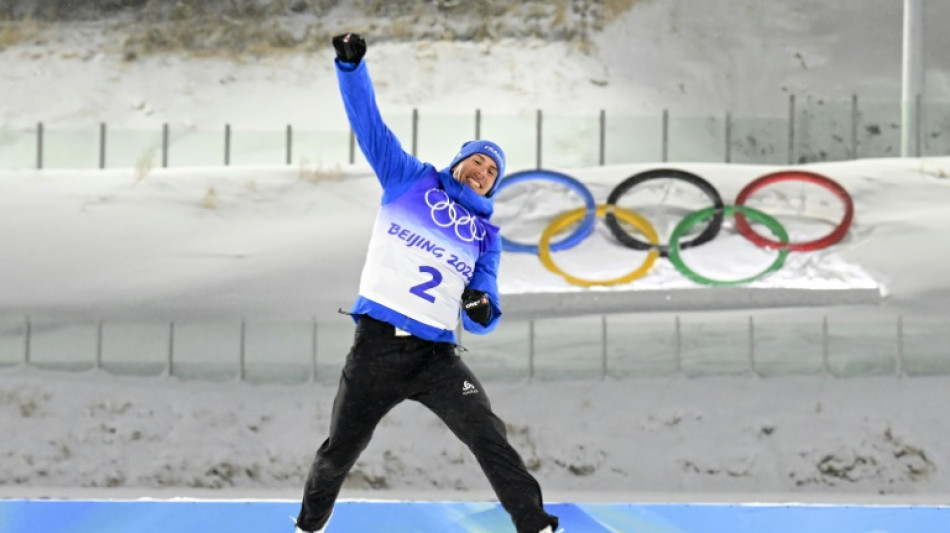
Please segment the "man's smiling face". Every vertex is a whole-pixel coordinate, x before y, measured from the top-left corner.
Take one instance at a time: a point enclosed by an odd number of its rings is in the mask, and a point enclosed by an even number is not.
[[[482,153],[476,153],[459,162],[452,171],[453,176],[459,181],[467,185],[474,191],[481,196],[486,196],[492,188],[498,176],[498,170],[497,166],[492,158]]]

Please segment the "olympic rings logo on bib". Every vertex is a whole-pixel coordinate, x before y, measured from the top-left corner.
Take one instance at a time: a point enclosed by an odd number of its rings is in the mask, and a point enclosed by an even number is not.
[[[457,237],[465,242],[480,241],[485,238],[487,231],[477,217],[472,215],[462,206],[451,200],[445,191],[437,188],[431,188],[425,192],[425,200],[430,209],[431,220],[439,227],[446,228],[454,226],[454,230]],[[437,198],[434,202],[432,196]]]
[[[675,169],[664,168],[646,171],[630,176],[612,190],[605,204],[598,205],[585,185],[574,178],[561,173],[538,169],[515,173],[500,182],[495,196],[510,186],[530,180],[548,180],[564,186],[581,196],[585,207],[565,212],[551,220],[542,233],[538,245],[514,242],[501,235],[502,249],[511,252],[535,253],[547,269],[559,275],[572,284],[581,286],[612,285],[630,282],[646,275],[658,257],[666,257],[681,274],[698,283],[709,285],[735,285],[754,281],[781,268],[789,252],[813,251],[838,243],[847,234],[854,216],[853,199],[842,186],[828,177],[811,172],[795,170],[774,172],[757,178],[741,189],[732,205],[726,205],[713,185],[698,175]],[[844,212],[840,222],[826,235],[810,241],[791,242],[787,231],[777,219],[759,210],[744,205],[752,194],[769,185],[788,181],[797,181],[818,186],[833,194],[842,204]],[[733,280],[717,280],[698,274],[684,263],[680,251],[706,243],[717,237],[726,216],[735,218],[735,230],[747,240],[759,247],[777,252],[774,261],[757,274]],[[618,242],[625,247],[648,252],[642,265],[626,275],[606,280],[591,280],[568,274],[554,263],[551,252],[568,249],[590,236],[597,218],[602,218]],[[667,244],[660,244],[655,228],[639,213],[617,205],[618,200],[629,190],[646,182],[663,178],[672,178],[696,187],[710,200],[710,206],[687,214],[674,228]],[[763,237],[750,226],[750,220],[767,228],[774,238]],[[683,238],[693,227],[703,222],[707,223],[706,228],[690,240]],[[560,240],[552,242],[552,237],[580,220],[571,232]],[[645,240],[631,234],[619,224],[618,219],[636,228]]]

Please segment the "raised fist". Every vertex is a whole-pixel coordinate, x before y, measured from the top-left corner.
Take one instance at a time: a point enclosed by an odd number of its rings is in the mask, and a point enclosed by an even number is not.
[[[366,44],[363,38],[359,34],[353,33],[346,33],[332,37],[332,43],[336,51],[337,56],[340,61],[348,63],[359,63],[366,52]]]

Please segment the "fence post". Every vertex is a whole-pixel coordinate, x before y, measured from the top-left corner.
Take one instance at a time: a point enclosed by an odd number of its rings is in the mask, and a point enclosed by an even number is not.
[[[100,318],[97,325],[97,338],[96,351],[95,370],[102,370],[102,362],[103,340],[103,322]]]
[[[411,149],[411,154],[416,158],[418,154],[418,125],[419,121],[418,110],[417,108],[413,108],[412,113],[412,126]]]
[[[607,375],[608,363],[607,327],[607,315],[601,315],[601,344],[602,348],[601,359],[601,380],[605,380]]]
[[[851,106],[851,159],[858,159],[858,138],[859,116],[858,97],[857,93],[852,95]]]
[[[23,360],[24,366],[29,366],[31,359],[31,344],[32,328],[31,321],[28,314],[25,318],[25,327],[24,350]]]
[[[732,125],[731,112],[727,112],[725,118],[725,163],[731,163],[731,156],[732,134]]]
[[[897,377],[902,377],[905,375],[904,360],[904,327],[902,315],[898,315],[897,322],[896,356],[895,366],[895,370]]]
[[[601,109],[599,116],[599,166],[605,166],[605,155],[606,133],[606,115],[605,110]]]
[[[162,167],[166,169],[168,165],[169,143],[169,127],[168,123],[164,123],[162,131]]]
[[[317,354],[318,332],[318,323],[315,316],[312,322],[311,351],[311,368],[310,383],[316,383],[317,377]]]
[[[106,143],[107,127],[105,122],[100,122],[99,149],[99,169],[105,169],[106,165]]]
[[[174,376],[174,365],[173,361],[175,334],[175,324],[173,320],[169,326],[168,349],[166,367],[166,373],[168,377]]]
[[[751,314],[748,318],[748,347],[750,370],[753,375],[758,376],[760,375],[757,369],[755,353],[755,337],[754,318]]]
[[[822,348],[821,352],[822,360],[822,371],[826,376],[830,374],[829,347],[829,325],[827,316],[823,316],[822,323]]]
[[[664,163],[668,161],[669,141],[669,114],[667,109],[664,109],[662,115],[662,134],[661,159]]]
[[[533,319],[529,321],[528,327],[529,343],[528,374],[529,380],[533,380],[535,372],[535,344],[534,321]]]
[[[674,322],[674,354],[675,368],[677,373],[682,373],[683,369],[682,367],[681,340],[681,324],[679,315],[676,315]]]
[[[246,320],[242,318],[241,322],[240,333],[239,356],[239,366],[238,373],[239,381],[241,382],[245,381],[246,373]]]
[[[36,169],[43,169],[43,158],[44,136],[44,127],[42,122],[37,122],[37,135],[36,158]]]
[[[794,164],[795,154],[795,97],[794,93],[789,95],[788,142],[788,164]]]
[[[286,164],[291,166],[292,162],[292,127],[289,123],[286,127],[286,133],[285,137],[286,147]]]
[[[536,113],[536,169],[542,169],[542,144],[543,140],[542,137],[543,133],[542,120],[542,112],[539,108]]]
[[[224,139],[224,165],[229,167],[230,163],[231,139],[231,128],[230,124],[225,124]]]
[[[919,159],[922,155],[922,95],[918,93],[915,98],[915,107],[914,111],[915,115],[914,123],[915,131],[915,156]]]

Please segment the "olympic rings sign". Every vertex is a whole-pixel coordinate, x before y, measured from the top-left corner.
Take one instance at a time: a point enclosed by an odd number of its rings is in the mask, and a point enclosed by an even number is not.
[[[838,243],[847,234],[854,216],[853,199],[842,186],[828,177],[812,172],[793,170],[775,172],[757,178],[741,189],[732,205],[725,205],[719,193],[713,185],[698,175],[681,170],[664,168],[642,172],[629,177],[614,188],[608,196],[606,204],[597,204],[588,188],[571,176],[548,170],[527,170],[510,175],[499,184],[496,194],[509,187],[530,180],[551,181],[567,187],[583,199],[585,207],[566,212],[553,219],[545,228],[537,245],[515,242],[501,236],[503,251],[536,253],[545,267],[575,285],[586,286],[623,284],[645,276],[659,256],[665,257],[686,277],[700,284],[713,285],[736,285],[751,282],[781,268],[789,252],[813,251]],[[844,216],[831,232],[817,239],[801,242],[790,242],[788,233],[777,219],[759,210],[744,205],[753,194],[770,185],[788,181],[797,181],[816,185],[832,193],[843,204]],[[707,243],[718,235],[725,216],[734,217],[736,230],[746,239],[760,247],[777,251],[776,259],[765,269],[757,274],[737,280],[717,280],[700,275],[685,265],[681,255],[682,250]],[[554,263],[551,252],[572,248],[591,234],[597,218],[602,218],[618,242],[628,248],[648,251],[647,257],[638,268],[620,277],[604,280],[589,280],[566,273]],[[646,218],[634,211],[617,205],[618,200],[630,190],[652,180],[671,178],[682,181],[699,189],[710,201],[710,207],[690,213],[676,225],[667,244],[661,244],[656,230]],[[706,222],[706,227],[698,235],[688,240],[683,238],[695,225]],[[749,220],[764,226],[772,233],[772,238],[757,233],[749,224]],[[573,231],[560,240],[552,242],[553,237],[580,220]],[[619,221],[632,225],[643,236],[630,235]]]

